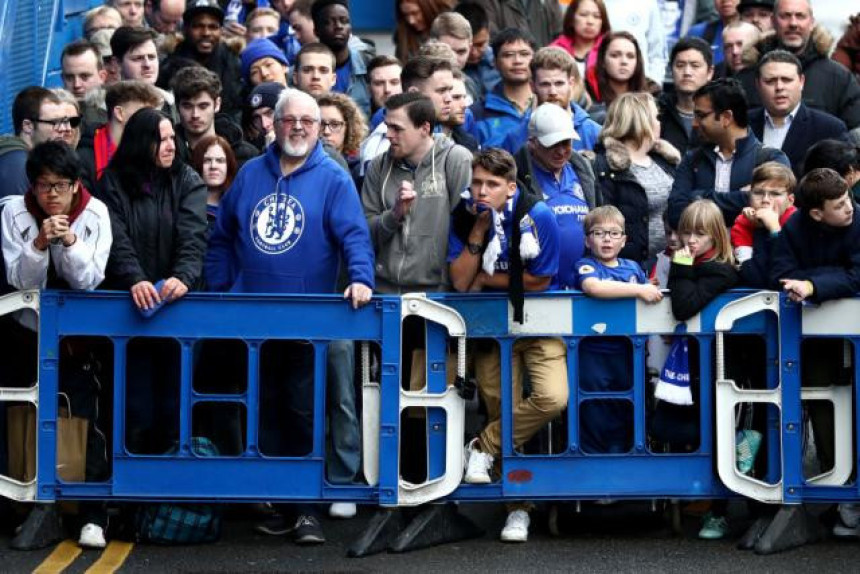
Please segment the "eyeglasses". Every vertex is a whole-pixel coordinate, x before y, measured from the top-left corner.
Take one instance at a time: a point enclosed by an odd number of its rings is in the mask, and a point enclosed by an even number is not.
[[[81,116],[73,116],[71,117],[66,117],[49,120],[45,120],[38,118],[30,118],[33,122],[51,125],[54,130],[57,130],[67,124],[71,129],[75,129],[79,127],[82,120]]]
[[[778,199],[786,196],[786,192],[782,191],[774,190],[767,190],[753,189],[750,193],[752,196],[758,199],[770,198],[771,199]]]
[[[695,119],[699,121],[703,120],[716,112],[716,110],[712,110],[707,112],[703,112],[696,109],[693,113]]]
[[[332,133],[338,133],[342,130],[345,125],[345,121],[331,120],[324,120],[320,122],[321,130],[324,131],[327,129],[330,129]]]
[[[607,236],[612,239],[619,239],[626,234],[620,230],[597,230],[589,231],[589,235],[597,239],[602,239]]]
[[[287,117],[276,118],[274,121],[277,123],[281,123],[285,124],[289,126],[294,126],[298,123],[302,128],[306,129],[310,129],[318,120],[314,118],[307,117],[303,117],[299,118],[298,117],[286,116]]]
[[[68,180],[63,180],[53,183],[37,181],[34,186],[35,191],[40,194],[46,195],[51,192],[55,191],[59,194],[63,194],[68,193],[72,188],[75,182]]]

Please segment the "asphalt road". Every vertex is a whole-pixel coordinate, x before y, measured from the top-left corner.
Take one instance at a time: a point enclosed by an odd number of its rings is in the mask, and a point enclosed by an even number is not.
[[[561,536],[553,537],[548,533],[544,513],[536,513],[529,543],[513,545],[497,542],[497,536],[504,519],[504,509],[498,505],[463,505],[461,510],[488,531],[482,538],[401,554],[384,553],[364,558],[347,558],[347,547],[364,529],[371,512],[366,508],[357,519],[346,521],[324,520],[328,543],[314,547],[298,547],[284,537],[271,537],[255,533],[248,518],[227,520],[221,542],[191,547],[164,547],[134,545],[118,572],[435,572],[456,573],[481,572],[588,572],[617,574],[621,572],[828,572],[857,572],[860,561],[860,541],[827,540],[776,555],[762,556],[735,548],[736,538],[713,542],[700,541],[695,538],[698,520],[695,516],[684,516],[684,536],[676,536],[661,515],[652,513],[647,505],[620,504],[609,507],[585,507],[579,515],[568,507],[561,515]],[[7,549],[8,539],[0,539],[0,572],[31,572],[42,564],[42,572],[59,572],[57,565],[47,561],[54,548],[30,552],[16,552]],[[101,556],[100,552],[86,551],[77,556],[63,572],[70,573],[86,572]],[[733,521],[738,537],[746,524],[743,517],[735,516]],[[90,572],[111,572],[102,562]],[[732,506],[735,514],[743,507]]]

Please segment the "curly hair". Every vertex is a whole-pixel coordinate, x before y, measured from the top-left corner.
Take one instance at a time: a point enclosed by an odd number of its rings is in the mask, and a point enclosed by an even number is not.
[[[368,131],[368,123],[362,112],[351,98],[343,94],[332,92],[319,96],[317,102],[320,107],[329,106],[337,108],[344,118],[346,132],[344,138],[344,143],[342,153],[346,156],[357,154],[360,148],[360,144],[367,135]]]

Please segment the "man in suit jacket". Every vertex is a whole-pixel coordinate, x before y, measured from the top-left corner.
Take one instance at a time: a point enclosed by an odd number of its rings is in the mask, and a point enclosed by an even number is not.
[[[847,139],[847,128],[841,120],[825,112],[810,108],[802,102],[802,93],[805,81],[800,60],[795,55],[783,50],[775,50],[764,55],[756,68],[756,88],[764,107],[750,112],[750,127],[757,138],[767,146],[780,149],[788,156],[798,180],[802,174],[802,163],[807,150],[815,143],[823,139]]]

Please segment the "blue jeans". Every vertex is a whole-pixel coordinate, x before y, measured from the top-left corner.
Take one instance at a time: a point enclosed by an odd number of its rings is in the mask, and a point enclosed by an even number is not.
[[[329,426],[328,446],[326,453],[327,479],[333,484],[348,484],[353,482],[358,472],[361,460],[361,449],[359,425],[356,408],[354,376],[355,370],[355,346],[352,340],[331,341],[327,349],[327,410]]]

